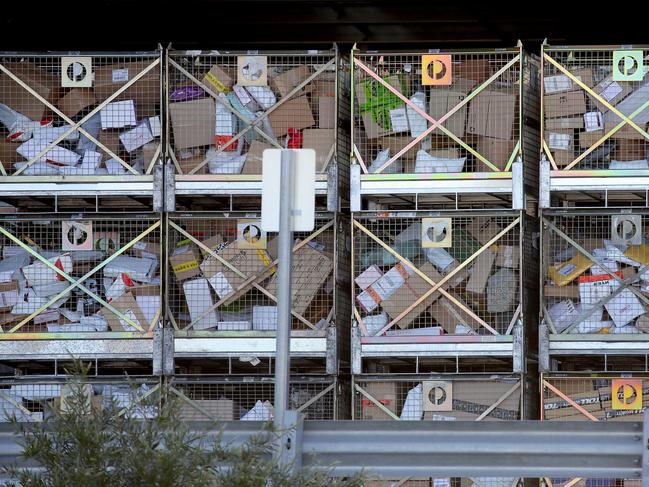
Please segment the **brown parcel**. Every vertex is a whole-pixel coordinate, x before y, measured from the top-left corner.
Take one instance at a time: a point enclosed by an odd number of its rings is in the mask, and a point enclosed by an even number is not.
[[[303,315],[320,289],[325,283],[330,276],[333,270],[333,261],[323,253],[311,247],[308,244],[303,246],[293,254],[292,269],[292,309],[298,314]],[[266,289],[276,296],[277,288],[277,273],[271,279]]]
[[[455,79],[459,78],[468,80],[472,80],[478,83],[482,83],[488,79],[491,75],[490,63],[488,59],[467,59],[453,66],[453,75]]]
[[[313,126],[315,122],[306,96],[301,96],[285,102],[274,110],[269,116],[271,127],[276,137],[282,137],[288,133],[288,128],[299,130]]]
[[[471,91],[476,83],[470,80],[457,79],[453,85],[447,88],[435,88],[430,91],[429,113],[433,119],[438,120],[444,116],[462,102]],[[442,125],[457,137],[463,137],[466,132],[467,105],[465,104],[446,120]],[[436,128],[431,134],[443,135],[444,133],[440,128]]]
[[[496,253],[486,249],[474,260],[470,270],[470,276],[466,286],[466,291],[470,293],[479,294],[484,294],[487,282],[491,273],[496,257]]]
[[[134,297],[129,291],[118,298],[110,302],[110,305],[127,317],[146,331],[149,325]],[[105,307],[101,307],[100,313],[107,321],[111,331],[126,331],[131,329],[131,325],[126,322],[122,322],[121,318]]]
[[[571,91],[567,92],[547,95],[544,96],[544,114],[545,118],[573,117],[576,115],[582,115],[587,112],[585,94],[581,91]]]
[[[215,145],[215,131],[216,121],[215,104],[213,98],[204,98],[202,99],[169,104],[169,108],[173,133],[173,146],[175,150],[211,145]]]
[[[405,135],[396,135],[394,136],[382,137],[379,142],[380,146],[382,150],[389,149],[390,155],[395,155],[405,147],[412,141],[414,140],[413,138]],[[404,162],[409,162],[413,163],[411,172],[414,172],[414,163],[416,159],[416,152],[421,149],[421,141],[417,143],[410,149],[402,155],[400,156],[400,160]]]
[[[397,388],[395,382],[368,382],[361,386],[364,390],[378,402],[394,413],[397,414],[396,405],[396,392]],[[384,412],[372,401],[363,395],[361,397],[361,419],[368,420],[392,420],[393,418]]]
[[[205,75],[203,79],[204,84],[216,92],[229,92],[235,82],[233,80],[234,72],[228,72],[218,65],[213,65],[209,71]]]
[[[282,97],[287,95],[297,86],[311,75],[310,68],[306,65],[301,65],[278,75],[270,79],[270,86]]]
[[[100,66],[95,69],[93,89],[98,102],[103,101],[115,93],[136,76],[152,64],[154,59],[142,61],[117,63],[112,65]],[[160,66],[153,66],[145,75],[123,92],[113,101],[126,100],[134,100],[137,117],[142,118],[155,115],[160,102]],[[117,70],[127,70],[127,79],[113,82],[113,73]]]
[[[266,251],[259,249],[240,248],[238,241],[234,241],[226,246],[218,252],[218,256],[239,272],[235,272],[231,268],[226,266],[213,256],[208,256],[200,265],[203,276],[209,279],[217,273],[221,272],[234,291],[228,297],[234,299],[238,295],[237,291],[245,282],[253,282],[258,283],[264,280],[270,273],[272,269],[268,269],[270,260]],[[225,296],[219,296],[223,299]],[[239,273],[243,274],[243,278]]]
[[[467,127],[466,132],[473,135],[481,135],[500,139],[511,140],[513,136],[514,123],[516,118],[516,106],[517,98],[515,94],[504,91],[484,91],[478,95],[471,101],[468,112]]]
[[[468,326],[474,330],[478,330],[481,324],[469,315],[462,309],[446,298],[444,297],[438,300],[430,307],[429,311],[436,322],[444,329],[446,334],[455,334],[456,324],[461,323]],[[467,304],[458,299],[461,304],[470,309]]]
[[[223,420],[225,421],[239,419],[236,406],[232,400],[228,399],[209,400],[203,399],[192,399],[190,404],[182,401],[179,414],[182,420],[204,421],[211,420]]]
[[[169,263],[170,263],[175,276],[178,282],[192,278],[200,275],[199,262],[200,257],[193,244],[189,244],[174,250],[174,253],[169,258]]]
[[[376,139],[376,138],[397,133],[391,130],[391,121],[390,124],[390,129],[381,125],[373,119],[371,112],[361,113],[361,116],[365,130],[365,136],[369,139]],[[374,84],[378,83],[378,81],[367,81],[358,83],[355,88],[356,95],[359,106],[363,106],[369,102],[365,97],[365,82],[370,82]],[[400,92],[402,91],[401,82],[399,76],[394,76],[386,77],[384,81]],[[405,106],[405,102],[403,105],[399,105],[397,108]]]
[[[0,102],[31,119],[35,121],[40,121],[48,111],[47,107],[21,86],[4,73],[0,73]],[[21,63],[7,63],[3,66],[15,75],[39,95],[52,104],[56,103],[61,94],[60,80],[56,78],[35,64],[28,62]]]
[[[205,156],[199,151],[198,155],[193,155],[187,158],[177,157],[177,160],[180,167],[181,173],[185,175],[190,173],[193,169],[199,166],[205,160]],[[205,164],[199,169],[192,174],[196,175],[203,174],[207,174],[209,165]]]
[[[149,167],[156,153],[158,148],[160,145],[160,141],[156,141],[145,144],[142,149],[144,164],[145,169]]]
[[[115,130],[102,130],[97,138],[98,142],[114,153],[116,155],[121,157],[122,153],[122,145],[119,136],[119,131]],[[97,146],[96,150],[102,154],[102,162],[112,158],[101,146]]]
[[[334,129],[305,129],[302,134],[303,136],[303,141],[302,148],[307,149],[314,149],[316,153],[316,172],[323,172],[329,159],[328,157],[334,147]]]
[[[562,167],[567,165],[574,161],[576,157],[574,150],[560,150],[556,149],[551,151],[552,157],[554,161],[557,166]]]
[[[331,96],[322,96],[318,98],[318,108],[317,112],[318,126],[321,129],[335,129],[335,97]]]
[[[23,157],[16,153],[16,149],[19,144],[7,141],[5,137],[0,137],[0,161],[8,173],[13,171],[9,169],[12,164],[17,161],[23,160]]]
[[[95,104],[96,102],[96,98],[94,92],[91,88],[74,88],[58,100],[57,106],[67,117],[73,117],[86,108]]]
[[[476,150],[490,162],[502,171],[506,168],[508,162],[516,145],[515,141],[511,140],[505,140],[489,137],[479,136],[477,139]],[[494,170],[476,157],[476,162],[478,171],[489,172]]]
[[[241,174],[258,175],[262,175],[262,169],[263,151],[267,149],[274,149],[272,145],[259,141],[253,140],[249,147]]]
[[[646,144],[645,140],[635,139],[615,139],[616,145],[612,155],[612,160],[625,161],[641,160],[646,158]]]

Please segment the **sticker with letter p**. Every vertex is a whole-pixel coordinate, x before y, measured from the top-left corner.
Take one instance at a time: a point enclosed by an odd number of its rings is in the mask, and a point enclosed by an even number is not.
[[[614,379],[612,382],[612,410],[639,410],[643,408],[642,387],[642,379]]]
[[[452,59],[451,55],[446,55],[437,54],[433,55],[422,55],[422,85],[427,86],[447,86],[452,84]]]
[[[645,70],[642,50],[617,50],[613,52],[613,81],[643,81]]]

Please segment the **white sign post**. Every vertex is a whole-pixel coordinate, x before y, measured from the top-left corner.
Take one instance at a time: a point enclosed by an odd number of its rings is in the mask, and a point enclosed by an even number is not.
[[[288,404],[290,363],[291,305],[291,280],[293,231],[312,231],[314,227],[315,205],[315,151],[311,149],[266,149],[263,154],[262,203],[261,229],[267,232],[279,232],[278,243],[278,255],[277,320],[274,401],[274,425],[281,434],[279,445],[279,462],[290,464],[290,429],[294,427],[295,414],[288,413]]]

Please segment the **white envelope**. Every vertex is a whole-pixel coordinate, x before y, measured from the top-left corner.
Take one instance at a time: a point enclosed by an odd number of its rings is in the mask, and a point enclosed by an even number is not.
[[[59,146],[55,146],[43,156],[38,159],[39,162],[45,162],[49,161],[64,165],[74,165],[82,158],[79,154]],[[30,160],[43,150],[48,147],[49,143],[43,139],[31,139],[20,145],[15,151],[26,159]]]
[[[41,285],[55,281],[61,281],[65,278],[40,261],[37,261],[32,264],[22,268],[22,272],[29,286]],[[72,259],[69,253],[66,253],[49,258],[48,261],[52,263],[67,274],[69,274],[72,270]]]
[[[136,128],[124,132],[119,135],[120,140],[126,151],[130,153],[150,142],[154,139],[147,123],[145,122],[139,124]]]
[[[137,125],[134,101],[132,100],[125,100],[127,101],[122,101],[110,103],[100,111],[102,129],[120,128]]]
[[[188,280],[183,283],[183,289],[192,322],[198,319],[205,313],[205,316],[192,325],[194,330],[202,330],[216,328],[218,324],[218,317],[215,310],[211,310],[206,313],[214,304],[207,279],[203,278]]]
[[[104,267],[104,277],[117,277],[122,273],[126,274],[132,279],[141,282],[150,282],[157,267],[157,262],[151,259],[126,256],[119,256]]]
[[[33,134],[33,139],[40,139],[44,141],[49,143],[59,138],[64,133],[71,128],[71,125],[62,125],[64,126],[57,127],[39,126],[34,129]],[[66,141],[75,141],[79,139],[79,132],[75,130],[66,136],[63,140]]]

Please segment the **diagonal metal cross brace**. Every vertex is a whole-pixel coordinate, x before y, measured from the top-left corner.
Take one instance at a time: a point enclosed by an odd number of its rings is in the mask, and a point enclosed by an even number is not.
[[[297,406],[297,411],[301,412],[305,410],[310,406],[323,397],[328,393],[334,389],[336,385],[335,381],[323,390],[298,407]]]
[[[433,118],[379,76],[369,67],[357,59],[353,62],[398,97],[414,110],[421,116],[433,124],[377,169],[376,173],[380,173],[387,167],[395,161],[433,131],[438,128],[466,150],[495,171],[500,172],[500,169],[493,164],[445,127],[442,124],[455,113],[467,104],[520,59],[520,54],[517,55],[465,98],[451,110],[437,120]]]
[[[388,416],[395,420],[400,421],[400,417],[398,416],[379,401],[363,388],[355,383],[354,388],[361,394],[375,405],[384,413]]]
[[[52,142],[44,149],[40,151],[37,155],[27,162],[25,166],[14,172],[14,175],[18,175],[37,161],[71,133],[77,130],[92,142],[101,148],[124,167],[132,173],[138,175],[139,173],[109,149],[102,144],[81,126],[92,117],[143,77],[151,70],[160,63],[160,59],[156,58],[154,62],[148,66],[130,80],[89,113],[76,123],[51,103],[43,97],[3,65],[0,63],[0,69],[19,85],[65,121],[72,126]]]
[[[148,397],[161,388],[161,384],[157,384],[144,394],[140,396],[136,395],[136,399],[133,403],[128,406],[124,407],[123,409],[118,412],[117,416],[122,416],[131,410],[135,406],[142,402]]]
[[[273,301],[277,301],[276,297],[256,282],[255,281],[259,276],[263,275],[278,264],[278,258],[274,261],[263,270],[260,274],[253,276],[247,276],[229,262],[221,257],[220,255],[183,229],[173,221],[169,221],[170,226],[189,239],[205,252],[217,260],[240,277],[246,280],[235,293],[235,294],[240,292],[248,287],[253,286]],[[329,221],[323,226],[293,247],[293,252],[295,252],[333,225],[333,221]],[[210,312],[217,308],[225,302],[231,299],[231,296],[226,296],[205,311],[195,320],[185,328],[189,328],[199,321]],[[292,309],[291,314],[310,328],[315,330],[315,326]]]
[[[571,398],[546,380],[542,379],[543,386],[549,389],[571,405],[574,408],[589,419],[593,421],[599,421],[598,418],[593,415],[578,404]]]
[[[72,285],[59,293],[38,309],[25,318],[8,332],[13,333],[19,329],[44,310],[77,287],[101,304],[114,314],[141,332],[145,331],[139,325],[125,316],[111,305],[81,284],[90,276],[104,267],[117,257],[129,249],[147,235],[160,226],[160,222],[158,221],[138,236],[87,273],[77,280],[67,274],[52,263],[5,229],[0,226],[0,232],[29,253],[38,260],[45,265],[70,282]]]
[[[520,388],[521,383],[520,381],[515,384],[507,391],[503,394],[492,404],[481,414],[474,421],[481,421],[491,413],[495,409],[506,399],[512,394]]]

